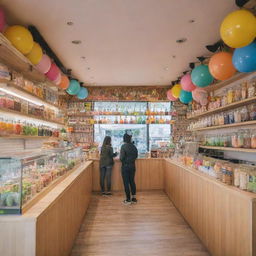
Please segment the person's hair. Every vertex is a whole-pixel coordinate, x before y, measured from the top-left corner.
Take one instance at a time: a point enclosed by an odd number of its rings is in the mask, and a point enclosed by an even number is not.
[[[109,136],[105,136],[102,146],[103,147],[107,145],[111,146],[111,137]]]
[[[127,143],[131,143],[131,140],[132,136],[131,136],[126,133],[125,133],[123,137],[123,141]]]

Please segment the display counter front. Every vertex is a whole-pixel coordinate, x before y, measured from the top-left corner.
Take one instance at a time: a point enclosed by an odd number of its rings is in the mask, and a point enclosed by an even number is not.
[[[89,204],[92,188],[92,162],[88,161],[81,164],[77,167],[63,180],[58,184],[47,194],[40,200],[23,214],[18,216],[16,215],[4,215],[0,217],[0,255],[21,256],[69,255],[83,218]]]
[[[163,190],[164,186],[164,159],[150,158],[145,159],[141,158],[136,160],[136,171],[135,180],[138,191],[145,190]],[[112,191],[123,191],[123,183],[121,175],[121,163],[119,159],[115,159],[112,174]],[[100,172],[99,159],[93,159],[93,191],[100,191]]]
[[[219,256],[256,256],[256,194],[244,191],[232,186],[227,185],[211,177],[192,168],[183,165],[175,161],[169,159],[165,161],[165,192],[204,244],[208,249],[212,255]]]

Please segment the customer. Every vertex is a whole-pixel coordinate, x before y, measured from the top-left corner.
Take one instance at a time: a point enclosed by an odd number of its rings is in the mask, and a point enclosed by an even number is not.
[[[122,163],[122,175],[126,196],[126,200],[123,201],[124,205],[125,204],[137,203],[136,194],[136,186],[135,181],[134,181],[136,168],[135,167],[135,160],[136,160],[138,156],[138,152],[136,146],[132,143],[131,138],[133,137],[127,134],[124,134],[123,138],[124,144],[122,145],[120,155],[120,159]],[[131,191],[131,196],[130,193],[130,189]],[[131,197],[132,194],[132,199]]]
[[[100,181],[101,191],[102,195],[111,195],[111,178],[112,170],[114,163],[113,157],[117,156],[117,153],[113,153],[113,149],[111,145],[111,138],[110,136],[106,136],[104,139],[101,150],[100,159]],[[106,177],[107,185],[107,192],[105,192],[105,179]]]

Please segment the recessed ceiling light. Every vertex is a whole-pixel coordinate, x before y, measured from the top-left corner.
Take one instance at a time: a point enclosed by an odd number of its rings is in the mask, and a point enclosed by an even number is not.
[[[177,55],[172,55],[172,59],[173,57],[175,60],[176,56]]]
[[[90,70],[92,68],[88,67],[87,70]]]
[[[195,19],[191,19],[187,22],[192,23],[196,22],[195,21]]]
[[[179,38],[181,39],[177,39],[176,42],[177,43],[183,43],[187,41],[187,38]]]
[[[168,71],[170,69],[168,67],[164,67],[164,70]]]
[[[87,58],[85,56],[81,56],[81,59],[85,60]]]
[[[67,24],[67,25],[72,26],[74,23],[72,21],[68,21]]]
[[[77,45],[82,43],[82,41],[80,40],[73,40],[72,42],[73,44],[77,44]]]

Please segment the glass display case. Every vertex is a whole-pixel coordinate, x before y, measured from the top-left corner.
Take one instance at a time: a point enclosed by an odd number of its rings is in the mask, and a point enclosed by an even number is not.
[[[72,149],[64,149],[42,150],[35,152],[18,153],[11,156],[0,156],[0,214],[22,214],[22,207],[53,182],[70,170],[82,160],[82,148],[74,148]]]

